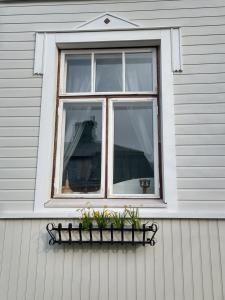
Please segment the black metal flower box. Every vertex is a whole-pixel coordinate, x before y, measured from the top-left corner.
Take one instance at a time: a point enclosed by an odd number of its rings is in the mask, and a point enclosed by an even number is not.
[[[144,224],[139,228],[135,228],[134,225],[130,226],[123,226],[120,228],[115,228],[114,224],[112,224],[108,227],[104,228],[95,227],[91,225],[88,229],[82,227],[82,222],[78,225],[73,226],[70,222],[67,227],[63,226],[60,222],[57,226],[53,223],[49,223],[46,228],[50,236],[49,245],[58,244],[97,244],[101,245],[103,244],[138,245],[147,245],[154,246],[156,242],[155,239],[155,235],[158,229],[158,225],[154,223],[150,225]]]

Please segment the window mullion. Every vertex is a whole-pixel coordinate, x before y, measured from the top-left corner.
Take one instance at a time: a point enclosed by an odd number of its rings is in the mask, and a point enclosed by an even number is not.
[[[95,65],[94,56],[94,52],[92,52],[91,55],[91,92],[94,93],[95,89],[95,68],[96,70]]]
[[[126,73],[125,68],[125,53],[123,50],[122,55],[122,84],[123,92],[125,92],[125,71]]]
[[[107,160],[108,158],[107,165],[107,183],[106,181],[107,187],[107,197],[111,197],[110,196],[112,193],[113,173],[113,154],[114,134],[114,123],[113,108],[113,104],[112,99],[108,99],[107,104],[107,119],[108,123],[107,132]]]
[[[156,99],[154,99],[153,102],[153,126],[154,144],[154,162],[155,186],[155,194],[159,197],[160,182],[159,179],[159,162],[158,143],[158,104]]]

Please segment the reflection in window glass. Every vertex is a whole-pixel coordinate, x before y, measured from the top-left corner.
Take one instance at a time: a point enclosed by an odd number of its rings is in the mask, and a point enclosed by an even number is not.
[[[102,103],[70,103],[64,105],[65,115],[66,113],[65,126],[64,149],[63,171],[62,186],[62,193],[99,193],[101,186],[101,156],[102,134]]]
[[[113,189],[113,194],[154,194],[154,151],[153,128],[153,106],[152,102],[142,102],[134,103],[123,102],[119,103],[114,103],[114,150]]]
[[[97,92],[107,92],[122,91],[122,54],[98,54],[95,56],[96,68],[95,90]]]
[[[152,59],[152,53],[148,52],[144,53],[126,53],[125,56],[125,90],[128,91],[152,91],[153,89],[153,80]]]
[[[91,91],[91,55],[89,54],[87,55],[68,55],[67,58],[67,75],[66,88],[66,92],[70,93],[89,92]]]

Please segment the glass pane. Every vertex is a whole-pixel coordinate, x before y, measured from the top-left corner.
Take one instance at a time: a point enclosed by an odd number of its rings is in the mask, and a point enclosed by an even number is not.
[[[96,69],[95,90],[97,92],[107,92],[122,91],[122,54],[99,54],[95,56],[96,65]]]
[[[70,93],[89,92],[91,91],[91,55],[89,54],[87,55],[68,55],[66,56],[67,64],[67,69],[66,88],[66,92]]]
[[[101,156],[102,134],[102,103],[70,103],[64,105],[65,115],[65,126],[64,149],[63,171],[62,186],[62,193],[99,193],[101,185]]]
[[[148,52],[144,53],[126,53],[125,56],[125,86],[126,86],[125,90],[128,91],[152,91],[153,89],[153,80],[152,59],[152,53]]]
[[[154,194],[154,151],[153,128],[153,106],[152,102],[141,102],[135,103],[129,102],[123,103],[114,103],[114,158],[113,181],[113,194]]]

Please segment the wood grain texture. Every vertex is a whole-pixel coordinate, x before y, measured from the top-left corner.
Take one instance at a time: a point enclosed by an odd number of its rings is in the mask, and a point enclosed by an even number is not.
[[[108,300],[112,299],[135,300],[184,300],[199,299],[210,300],[214,299],[224,300],[224,242],[225,238],[224,227],[224,221],[210,220],[155,220],[159,225],[159,231],[157,235],[157,243],[155,247],[112,247],[108,246],[102,247],[58,245],[48,246],[48,237],[45,227],[49,220],[0,220],[0,229],[2,240],[0,247],[0,292],[2,300],[16,300],[33,299],[39,300],[60,299],[90,300],[101,299]]]
[[[70,30],[86,21],[107,11],[129,19],[142,25],[155,28],[161,26],[170,27],[177,26],[181,27],[182,40],[183,72],[179,74],[174,74],[175,109],[176,136],[177,172],[179,192],[179,200],[209,200],[207,187],[215,191],[215,196],[222,201],[223,197],[221,178],[225,178],[224,164],[225,142],[225,44],[224,40],[225,28],[225,5],[223,0],[190,0],[172,1],[160,0],[146,1],[128,0],[118,1],[112,0],[92,1],[54,1],[14,2],[0,1],[0,8],[0,147],[0,178],[6,182],[0,181],[0,197],[0,201],[24,201],[29,195],[29,200],[33,201],[29,190],[34,188],[40,117],[40,111],[42,88],[42,78],[33,74],[35,32],[41,30]],[[120,284],[119,279],[117,284],[122,296],[127,293]],[[104,289],[95,294],[96,299],[105,295]],[[124,266],[117,262],[122,274],[124,274]],[[107,275],[115,281],[115,268],[112,274]],[[199,178],[199,191],[197,184],[193,181],[195,177]],[[114,265],[115,262],[110,260],[110,255],[107,262]],[[22,197],[21,190],[24,190],[24,200]],[[100,262],[106,258],[99,256]],[[146,296],[150,293],[147,287]],[[145,297],[140,293],[139,298]],[[8,188],[9,195],[5,195]],[[169,290],[168,286],[164,287]]]

